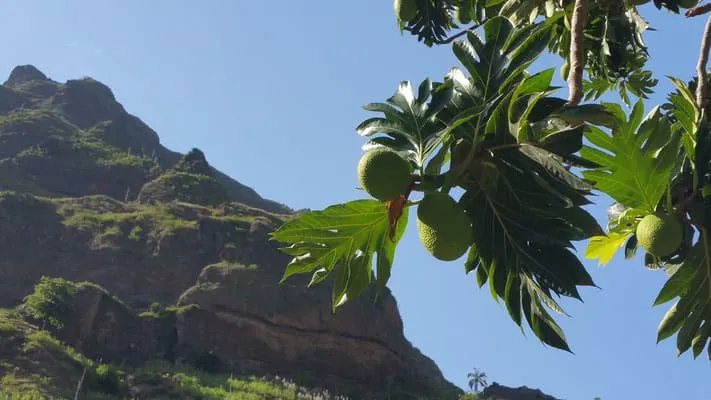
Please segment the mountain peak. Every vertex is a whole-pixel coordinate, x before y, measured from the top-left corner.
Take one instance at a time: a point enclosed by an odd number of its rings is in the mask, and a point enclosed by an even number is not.
[[[213,177],[227,192],[227,199],[272,212],[289,214],[294,211],[283,204],[263,198],[253,189],[237,181],[209,165],[201,151],[194,150],[185,155],[168,149],[161,144],[159,135],[139,118],[129,113],[118,100],[108,85],[92,77],[69,79],[62,83],[52,80],[32,64],[15,66],[0,91],[0,173],[5,178],[4,187],[9,190],[20,190],[46,196],[78,196],[104,194],[119,200],[134,200],[142,187],[173,167]],[[208,188],[215,187],[214,182]]]
[[[29,64],[17,66],[12,70],[7,80],[3,85],[9,86],[13,86],[27,82],[31,81],[40,80],[48,80],[47,76],[39,70],[34,66]]]

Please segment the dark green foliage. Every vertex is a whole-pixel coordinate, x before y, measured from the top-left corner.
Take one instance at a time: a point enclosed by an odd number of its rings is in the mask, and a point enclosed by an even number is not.
[[[628,2],[608,0],[604,1],[589,1],[588,20],[584,30],[585,40],[583,44],[587,57],[585,68],[589,78],[585,83],[586,99],[597,99],[608,90],[617,89],[624,101],[629,104],[629,94],[644,98],[651,93],[658,81],[652,76],[652,72],[644,69],[649,58],[644,36],[651,28],[639,13],[637,7]],[[495,16],[505,16],[520,28],[544,19],[553,26],[554,34],[546,45],[550,51],[557,54],[564,60],[569,60],[570,32],[569,22],[564,22],[564,17],[572,14],[574,0],[555,1],[548,0],[417,0],[418,16],[407,24],[401,23],[400,27],[428,46],[448,44],[464,33],[464,28],[470,29],[479,27]],[[663,8],[679,14],[678,0],[654,0],[657,8]],[[457,13],[453,13],[454,7],[467,9],[472,21],[457,21]]]
[[[33,292],[24,298],[24,306],[26,311],[33,317],[44,322],[57,329],[61,329],[64,325],[64,320],[69,313],[73,310],[73,297],[76,291],[76,285],[60,277],[55,278],[43,276],[35,287]]]
[[[118,369],[110,364],[102,364],[97,365],[95,371],[97,383],[98,383],[105,393],[116,394],[120,392],[121,388],[121,377]]]

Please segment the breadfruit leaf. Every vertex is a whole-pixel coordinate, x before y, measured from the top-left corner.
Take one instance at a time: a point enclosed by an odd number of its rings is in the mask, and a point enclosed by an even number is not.
[[[692,347],[695,359],[699,354],[710,337],[709,323],[711,325],[711,258],[705,231],[681,264],[663,286],[654,302],[655,306],[668,302],[676,298],[679,298],[669,309],[661,320],[658,328],[657,337],[658,342],[677,334],[677,351],[680,356]]]
[[[661,107],[669,112],[668,113],[673,122],[671,126],[673,130],[678,132],[681,136],[684,149],[689,160],[699,167],[700,170],[705,170],[711,157],[706,126],[706,119],[702,118],[702,114],[696,103],[695,96],[687,85],[679,79],[670,76],[669,78],[676,88],[676,91],[668,95],[668,103]],[[701,141],[704,145],[700,146],[696,144]]]
[[[384,203],[376,200],[357,200],[330,206],[322,210],[306,212],[287,222],[271,234],[273,240],[288,244],[282,251],[294,257],[284,271],[281,282],[296,274],[313,273],[310,285],[321,282],[335,271],[333,294],[333,304],[334,308],[355,297],[370,285],[372,277],[372,259],[376,252],[377,288],[383,289],[389,277],[394,257],[394,250],[404,232],[407,222],[408,209],[404,207],[391,239],[388,209]]]
[[[417,13],[415,18],[406,23],[401,23],[401,29],[408,31],[413,35],[417,37],[418,41],[423,42],[428,46],[443,42],[447,37],[447,31],[456,26],[452,18],[453,7],[450,0],[417,0]]]
[[[386,135],[371,139],[364,147],[366,149],[373,146],[386,146],[398,152],[405,158],[413,162],[418,168],[422,168],[428,156],[434,152],[444,138],[446,131],[445,126],[434,117],[449,103],[453,92],[451,86],[445,85],[433,91],[433,84],[429,79],[425,79],[419,86],[416,97],[412,84],[408,81],[401,82],[396,91],[385,103],[371,103],[363,106],[364,110],[383,113],[383,117],[373,117],[362,122],[357,126],[356,131],[363,136],[372,136],[378,133],[382,133]]]
[[[582,172],[585,178],[595,183],[595,187],[626,207],[642,209],[649,213],[654,212],[656,206],[667,188],[679,148],[680,136],[671,131],[667,118],[660,113],[657,107],[643,118],[643,103],[638,100],[627,119],[619,105],[606,104],[607,108],[618,118],[618,126],[609,134],[596,127],[590,127],[584,135],[592,145],[585,145],[580,152],[582,157],[598,164],[600,167]]]
[[[629,231],[625,232],[611,232],[606,235],[595,236],[591,238],[584,252],[584,256],[587,258],[598,259],[599,264],[603,265],[608,263],[613,257],[617,250],[622,246],[633,231]]]
[[[468,182],[460,203],[472,220],[474,241],[465,266],[467,271],[476,271],[479,284],[489,281],[492,297],[503,299],[511,317],[520,327],[522,310],[533,332],[547,345],[570,351],[558,326],[549,314],[543,310],[543,303],[558,313],[565,313],[549,293],[580,299],[577,286],[594,286],[593,280],[573,252],[572,242],[603,234],[603,230],[581,206],[586,203],[584,195],[588,191],[574,186],[549,171],[549,167],[517,149],[497,152],[490,162],[497,172],[492,178],[481,177],[479,181]],[[486,179],[497,179],[496,185],[479,185]]]
[[[453,67],[445,76],[445,84],[450,85],[454,88],[450,104],[437,115],[439,119],[446,122],[455,138],[465,138],[475,143],[486,135],[495,137],[502,142],[514,142],[516,137],[507,134],[511,128],[508,124],[521,124],[520,119],[508,120],[511,99],[526,96],[538,98],[548,91],[552,75],[549,70],[530,76],[525,70],[544,50],[550,34],[550,27],[544,23],[518,28],[513,26],[510,21],[502,17],[495,17],[488,20],[483,27],[483,37],[473,32],[468,33],[465,40],[454,41],[453,52],[464,68]]]

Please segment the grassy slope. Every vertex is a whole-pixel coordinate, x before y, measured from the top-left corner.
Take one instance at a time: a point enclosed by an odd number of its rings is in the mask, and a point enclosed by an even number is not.
[[[0,362],[0,400],[10,400],[61,399],[73,397],[73,393],[85,368],[87,372],[84,379],[82,399],[104,400],[129,398],[128,394],[149,388],[155,390],[149,394],[151,399],[221,399],[230,400],[273,399],[336,399],[327,393],[298,387],[287,381],[274,379],[270,380],[254,377],[232,377],[201,372],[188,367],[182,367],[162,362],[151,363],[136,369],[122,370],[116,367],[97,363],[84,357],[72,348],[64,345],[45,331],[20,319],[15,310],[1,310],[0,315],[0,338],[10,346],[0,349],[4,353]],[[11,349],[12,344],[19,344]]]

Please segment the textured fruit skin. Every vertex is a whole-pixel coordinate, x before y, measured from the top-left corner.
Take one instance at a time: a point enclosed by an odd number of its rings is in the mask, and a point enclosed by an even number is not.
[[[383,148],[376,148],[366,152],[360,159],[357,170],[358,179],[362,188],[373,197],[382,201],[394,199],[405,192],[411,181],[411,168],[409,163],[394,152]]]
[[[638,225],[636,233],[638,244],[648,252],[658,257],[666,257],[676,250],[681,244],[683,236],[683,228],[680,222],[674,216],[666,214],[655,215],[655,213],[644,217]]]
[[[417,13],[417,7],[416,0],[394,0],[393,7],[395,14],[399,20],[404,21],[409,21],[415,18]]]
[[[456,201],[447,194],[439,192],[426,194],[419,204],[417,210],[417,224],[420,241],[427,251],[439,260],[448,261],[456,260],[465,254],[472,242],[472,232],[469,218]]]

